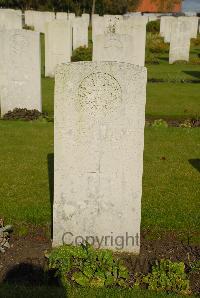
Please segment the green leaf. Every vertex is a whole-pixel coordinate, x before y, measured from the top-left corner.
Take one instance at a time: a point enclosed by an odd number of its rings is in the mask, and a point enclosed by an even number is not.
[[[82,286],[89,286],[89,278],[86,276],[81,272],[75,272],[72,277],[73,280],[78,284]]]
[[[83,273],[89,278],[91,278],[93,276],[94,272],[94,271],[91,267],[90,265],[86,265],[88,266],[84,266]]]
[[[90,287],[104,287],[105,281],[105,279],[100,278],[96,277],[94,278],[90,281]]]

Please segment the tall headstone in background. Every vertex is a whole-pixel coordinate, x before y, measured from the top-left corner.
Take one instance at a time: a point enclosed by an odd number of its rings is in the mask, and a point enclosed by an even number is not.
[[[162,16],[160,19],[160,34],[163,38],[164,37],[165,31],[165,23],[167,16]]]
[[[89,14],[83,13],[82,15],[82,19],[84,19],[87,23],[89,28],[90,20],[90,15]]]
[[[185,27],[186,26],[187,26],[188,23],[190,27],[190,37],[193,38],[197,38],[198,27],[198,23],[199,21],[198,17],[179,17],[179,19],[182,23],[186,23]]]
[[[54,20],[55,20],[55,13],[53,12],[49,12],[43,11],[45,12],[37,11],[31,11],[27,10],[26,12],[25,10],[25,23],[26,25],[33,26],[35,31],[42,33],[45,33],[45,24]]]
[[[123,16],[121,15],[104,15],[104,34],[112,32],[114,33],[118,33],[119,31],[119,27],[121,23],[123,20]]]
[[[77,17],[72,21],[73,27],[73,49],[75,49],[82,46],[83,47],[88,47],[88,21],[86,20],[82,17]]]
[[[95,36],[93,42],[93,61],[112,61],[132,63],[137,65],[144,66],[145,58],[146,29],[147,19],[146,17],[138,16],[129,17],[116,19],[112,17],[106,19],[104,26],[104,33]]]
[[[148,21],[148,17],[139,16],[135,16],[129,18],[125,21],[122,22],[119,33],[122,34],[127,34],[131,36],[133,41],[132,47],[133,59],[134,64],[142,66],[144,66],[145,62],[145,57],[146,37],[146,26]]]
[[[4,29],[7,30],[18,29],[22,29],[22,14],[21,10],[5,9],[0,9],[0,30]]]
[[[172,29],[170,43],[169,59],[169,63],[171,64],[176,61],[180,60],[189,61],[190,44],[191,32],[191,25],[189,22],[185,22],[185,19],[177,18],[175,22],[172,25]]]
[[[177,19],[178,18],[171,16],[167,17],[165,17],[165,26],[164,31],[162,36],[164,37],[164,41],[167,43],[169,43],[171,39],[172,30],[174,22],[175,24]]]
[[[95,36],[102,34],[104,34],[104,17],[102,16],[96,15],[98,14],[93,14],[92,17],[92,39],[94,42]]]
[[[99,35],[96,36],[93,42],[93,61],[106,61],[125,62],[134,64],[136,60],[136,58],[134,55],[132,47],[134,42],[132,36],[123,34],[118,34],[110,32],[110,33]]]
[[[73,21],[74,18],[75,20],[75,13],[58,12],[56,14],[56,19],[59,20],[68,20]]]
[[[16,108],[26,108],[31,110],[34,109],[41,111],[42,110],[41,95],[41,74],[40,51],[40,38],[39,33],[25,30],[0,30],[0,37],[1,42],[0,53],[0,69],[1,67],[0,82],[1,87],[0,90],[1,112],[2,117],[7,112]]]
[[[53,22],[47,23],[46,22],[45,29],[45,76],[54,77],[55,73],[56,66],[61,63],[71,62],[72,48],[72,30],[71,23],[70,21],[60,20],[54,20]]]
[[[76,244],[77,236],[88,240],[87,236],[91,236],[88,241],[97,247],[114,249],[119,248],[119,241],[123,243],[122,251],[139,253],[139,245],[141,210],[144,136],[146,89],[147,74],[145,68],[126,63],[104,62],[97,63],[91,62],[79,62],[60,65],[57,69],[55,91],[55,160],[54,175],[55,179],[54,198],[53,233],[53,245],[57,246],[66,243]]]
[[[96,36],[106,34],[112,32],[112,33],[116,33],[118,32],[117,27],[118,29],[119,23],[123,20],[123,16],[119,15],[107,15],[101,16],[94,14],[92,17],[92,38],[94,42]]]

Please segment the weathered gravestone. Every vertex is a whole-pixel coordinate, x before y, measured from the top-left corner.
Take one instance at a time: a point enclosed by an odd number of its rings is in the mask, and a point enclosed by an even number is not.
[[[133,65],[136,61],[136,58],[134,54],[133,48],[133,44],[134,42],[132,36],[123,34],[118,34],[110,32],[110,33],[95,36],[95,38],[93,44],[93,61],[111,61],[122,62],[133,63]]]
[[[104,33],[104,17],[102,16],[96,15],[98,14],[93,14],[92,17],[92,39],[94,42],[94,39],[96,36]]]
[[[0,51],[0,69],[1,67],[0,84],[1,114],[2,116],[7,112],[16,108],[22,108],[42,110],[41,97],[41,74],[40,51],[40,38],[39,33],[25,30],[7,30],[9,31],[1,30],[0,35],[1,44]]]
[[[140,245],[140,234],[141,205],[143,162],[144,133],[145,115],[146,87],[147,76],[146,68],[124,63],[106,62],[97,63],[93,62],[78,62],[60,65],[57,70],[55,84],[55,123],[54,204],[53,227],[53,245],[57,246],[63,243],[75,245],[86,240],[96,247],[116,249],[135,253],[139,253]]]
[[[119,32],[119,27],[121,23],[123,20],[123,16],[121,15],[104,15],[104,33],[106,34],[110,32],[117,33]]]
[[[45,76],[54,77],[55,73],[56,66],[61,63],[68,62],[72,61],[71,60],[72,50],[72,31],[71,22],[66,20],[54,20],[53,22],[47,23],[46,22],[45,29]]]
[[[45,24],[54,20],[55,20],[55,14],[54,12],[50,12],[44,11],[45,12],[28,10],[26,11],[25,12],[25,24],[29,26],[33,26],[35,31],[43,33],[45,33]]]
[[[186,23],[185,27],[186,26],[188,25],[190,28],[190,37],[193,38],[197,38],[198,26],[198,17],[180,17],[178,18],[180,22],[185,23]]]
[[[83,18],[86,22],[89,28],[90,20],[90,14],[83,13],[82,16],[82,20]]]
[[[146,27],[147,21],[147,17],[136,16],[134,17],[127,17],[123,19],[111,18],[109,20],[108,16],[105,20],[104,29],[104,34],[94,36],[93,45],[93,61],[112,61],[132,63],[137,65],[144,66],[145,58]]]
[[[162,32],[162,36],[164,37],[164,41],[167,43],[169,43],[171,39],[172,30],[173,24],[175,24],[177,20],[177,18],[172,16],[168,16],[170,17],[162,17],[161,20],[161,22],[163,18],[165,19],[164,26],[164,32]]]
[[[73,49],[75,49],[82,46],[83,48],[84,46],[88,47],[88,21],[83,17],[77,17],[72,21],[73,25]]]
[[[171,64],[178,60],[189,61],[190,43],[191,34],[191,30],[190,23],[181,18],[176,18],[176,22],[172,23],[172,28],[170,42],[169,59],[169,63]]]
[[[6,9],[0,9],[0,30],[4,30],[3,29],[7,30],[18,29],[22,29],[22,13],[20,10]]]
[[[119,33],[122,34],[126,34],[131,36],[133,41],[132,45],[132,49],[133,63],[137,65],[144,66],[145,62],[145,55],[146,35],[146,25],[148,21],[147,17],[141,16],[132,16],[134,17],[130,17],[122,22],[120,27],[119,28]]]
[[[56,19],[61,20],[68,20],[73,21],[73,20],[75,17],[75,13],[71,13],[61,12],[57,12],[56,15]]]

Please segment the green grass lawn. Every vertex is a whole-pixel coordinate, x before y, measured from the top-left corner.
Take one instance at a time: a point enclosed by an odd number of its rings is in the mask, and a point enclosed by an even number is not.
[[[173,230],[178,233],[190,231],[194,233],[200,229],[199,209],[198,211],[200,193],[199,184],[199,173],[188,161],[198,159],[200,150],[200,144],[199,129],[167,128],[146,128],[145,135],[144,170],[142,208],[142,229],[150,229],[156,233],[165,230]],[[1,200],[0,213],[6,218],[6,222],[14,223],[20,226],[24,224],[50,225],[51,221],[51,210],[49,184],[48,169],[48,159],[53,152],[53,123],[49,123],[45,121],[26,122],[18,121],[0,121],[0,154],[3,158],[0,161],[0,172],[4,174],[0,176],[0,196]],[[166,157],[164,161],[160,158]]]
[[[171,64],[173,65],[168,64],[167,60],[166,63],[162,63],[157,65],[147,65],[148,75],[148,79],[152,80],[153,79],[157,79],[157,80],[161,79],[167,81],[165,82],[169,82],[173,80],[175,83],[178,82],[186,80],[194,80],[199,81],[200,79],[200,66],[198,65],[184,64]]]
[[[186,83],[188,84],[179,83],[175,84],[171,83],[147,83],[147,96],[146,115],[151,117],[160,118],[183,118],[196,117],[194,118],[200,117],[200,84],[192,84]]]

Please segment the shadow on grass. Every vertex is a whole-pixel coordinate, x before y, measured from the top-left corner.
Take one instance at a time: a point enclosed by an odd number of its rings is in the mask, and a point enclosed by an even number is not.
[[[41,285],[45,283],[47,279],[45,275],[45,273],[42,267],[43,266],[36,265],[29,263],[22,263],[12,267],[6,274],[5,278],[4,278],[3,282],[23,285]]]
[[[2,284],[0,284],[0,297],[32,297],[30,298],[37,297],[67,297],[66,294],[67,294],[65,289],[59,285],[58,280],[54,276],[54,272],[46,272],[42,266],[29,263],[22,263],[12,267],[7,273],[4,279]]]
[[[50,199],[51,209],[51,238],[53,235],[53,207],[54,191],[54,155],[53,153],[49,153],[47,156],[48,172],[49,188]]]
[[[200,79],[200,71],[183,71],[184,73],[194,77],[198,79]]]
[[[200,159],[190,159],[189,162],[196,170],[200,172]]]

